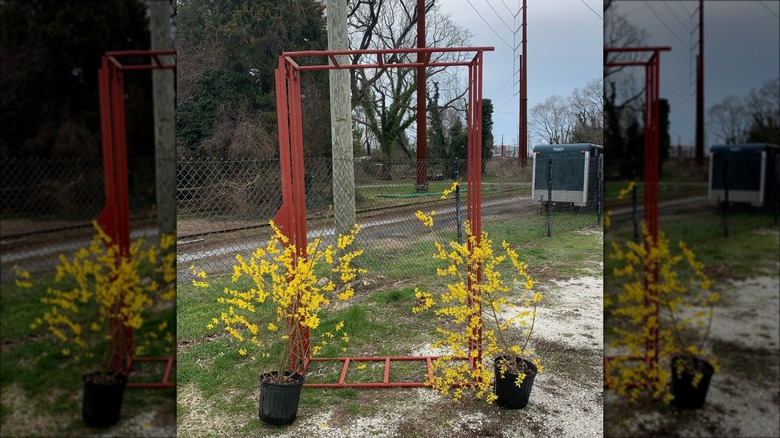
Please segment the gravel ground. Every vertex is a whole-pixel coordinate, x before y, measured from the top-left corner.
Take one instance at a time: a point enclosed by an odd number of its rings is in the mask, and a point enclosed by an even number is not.
[[[751,278],[717,285],[716,289],[721,293],[722,299],[714,314],[711,341],[740,352],[751,359],[748,363],[721,363],[721,371],[712,377],[705,404],[702,409],[686,412],[656,403],[640,403],[632,412],[621,408],[626,402],[612,391],[605,391],[605,403],[607,428],[605,436],[655,436],[672,434],[683,437],[703,436],[708,437],[780,437],[780,315],[780,278],[774,276]]]
[[[428,388],[394,389],[359,389],[355,402],[360,408],[358,413],[349,412],[346,406],[337,406],[324,409],[320,406],[301,406],[296,422],[286,427],[267,427],[258,435],[282,437],[326,437],[330,438],[363,436],[382,437],[472,437],[476,436],[509,437],[553,436],[560,437],[603,437],[603,380],[602,287],[601,262],[590,265],[591,276],[540,282],[538,286],[545,296],[538,313],[533,348],[540,354],[545,370],[535,378],[529,406],[520,410],[508,410],[476,400],[467,399],[456,403]],[[209,414],[209,401],[204,400],[195,388],[180,388],[178,403],[193,410],[180,420],[177,431],[180,437],[219,436],[238,436],[236,427],[258,419],[212,418]],[[422,344],[416,354],[438,354]]]

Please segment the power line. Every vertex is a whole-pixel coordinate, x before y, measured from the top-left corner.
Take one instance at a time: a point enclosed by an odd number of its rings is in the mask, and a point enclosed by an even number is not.
[[[687,9],[684,4],[681,0],[678,0],[678,2],[686,12],[689,16],[692,16],[690,12]]]
[[[515,13],[508,7],[504,1],[505,0],[500,0],[501,2],[505,7],[509,13],[513,15],[513,17],[516,17],[519,13],[521,11],[519,11],[516,13]]]
[[[600,15],[583,0],[581,0],[579,1],[583,4],[594,13],[597,17],[603,21],[603,17]]]
[[[779,16],[763,2],[764,1],[759,0],[759,3],[776,18],[780,19],[780,16]]]
[[[499,19],[505,26],[510,32],[515,33],[518,31],[511,29],[508,24],[504,21],[500,14],[494,9],[491,3],[487,0],[486,1],[488,5],[493,11]]]
[[[677,15],[670,7],[668,2],[663,2],[663,3],[671,13],[673,16],[682,27],[687,30],[688,28]]]
[[[689,45],[682,41],[682,40],[668,25],[657,13],[648,2],[648,1],[645,0],[644,2],[647,6],[670,33],[679,41],[686,47],[689,47]]]
[[[472,8],[482,20],[493,32],[508,48],[512,49],[512,48],[493,28],[484,18],[474,6],[471,2],[470,0],[466,0]]]

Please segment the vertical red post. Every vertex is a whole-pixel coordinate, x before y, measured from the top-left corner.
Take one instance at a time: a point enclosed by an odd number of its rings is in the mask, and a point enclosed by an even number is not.
[[[105,198],[104,208],[97,217],[97,221],[112,242],[105,242],[115,246],[118,250],[115,262],[118,266],[124,257],[130,257],[130,237],[128,172],[123,77],[125,70],[175,69],[175,64],[163,65],[158,58],[159,55],[175,55],[175,51],[155,51],[134,50],[128,51],[105,52],[98,74],[99,84],[99,99],[101,119],[101,134],[103,158]],[[125,326],[118,316],[110,321],[113,336],[112,369],[118,372],[129,373],[133,360],[133,329]],[[152,56],[151,64],[122,65],[119,59],[128,56],[136,57]],[[167,373],[162,384],[133,383],[128,386],[143,387],[169,387],[174,385],[167,382]],[[168,371],[174,358],[160,358],[168,361]]]
[[[605,67],[645,66],[645,97],[644,120],[645,131],[644,140],[644,182],[645,186],[644,201],[644,215],[650,241],[645,243],[645,248],[658,243],[658,185],[659,155],[658,146],[660,125],[659,121],[660,51],[670,51],[669,47],[629,47],[624,48],[605,48],[605,55],[614,52],[651,52],[651,57],[646,61],[605,62]],[[653,327],[646,333],[644,361],[649,369],[654,370],[658,365],[658,356],[659,334],[657,325],[658,317],[657,291],[649,291],[649,281],[657,283],[658,279],[658,271],[657,267],[647,267],[645,272],[650,275],[651,281],[645,276],[645,293],[643,304],[651,310],[644,320],[645,328],[654,319]],[[608,387],[609,375],[608,361],[616,356],[605,356],[605,375],[607,379],[606,384]]]
[[[481,98],[482,54],[478,52],[469,68],[469,81],[467,119],[468,144],[467,157],[468,166],[467,217],[469,221],[471,238],[468,243],[469,252],[473,253],[475,247],[481,243]],[[470,318],[482,318],[481,297],[474,292],[475,284],[480,282],[482,274],[481,266],[468,265],[468,290],[469,294],[468,305],[472,313]],[[480,328],[472,329],[472,338],[469,343],[469,359],[473,368],[482,358],[482,331],[480,323]]]
[[[305,261],[306,257],[307,237],[305,186],[303,155],[302,120],[301,108],[300,71],[292,63],[289,67],[290,114],[292,163],[293,183],[295,242],[297,253],[297,262]],[[300,368],[309,356],[309,327],[299,324],[298,330],[302,338],[300,344],[296,345],[297,351],[294,350],[294,357],[296,361],[296,369]]]
[[[105,195],[105,205],[98,217],[98,222],[111,240],[110,244],[117,246],[119,251],[115,262],[118,267],[122,257],[129,257],[130,238],[129,225],[129,197],[127,179],[127,163],[124,100],[123,72],[108,55],[104,55],[99,73],[99,84]],[[123,321],[112,319],[110,323],[112,327],[112,369],[116,372],[125,371],[129,368],[132,358],[133,336],[132,329],[124,325]]]
[[[291,60],[281,57],[275,74],[277,97],[277,114],[280,150],[280,162],[282,178],[282,207],[274,219],[295,250],[294,266],[306,259],[306,249],[307,243],[305,187],[303,155],[302,123],[300,85],[300,72],[297,65]],[[295,331],[301,339],[290,338],[289,343],[292,350],[292,363],[288,364],[288,370],[293,371],[300,370],[309,356],[309,328],[299,323],[288,319],[287,324],[299,324]]]
[[[277,109],[278,135],[280,154],[281,183],[282,193],[282,206],[274,218],[275,223],[288,238],[292,238],[292,184],[291,163],[289,135],[289,113],[287,103],[288,98],[286,68],[283,58],[280,58],[279,65],[275,72],[275,78]]]
[[[645,81],[646,85],[645,102],[645,139],[644,162],[645,197],[644,196],[645,221],[651,241],[645,243],[646,249],[658,243],[658,177],[659,101],[659,52],[655,51],[645,67]],[[652,369],[657,367],[658,351],[658,331],[657,327],[658,315],[657,291],[651,291],[646,276],[645,285],[646,296],[644,300],[645,306],[651,309],[650,315],[645,319],[646,325],[652,317],[653,325],[647,335],[645,342],[645,353],[648,366]],[[646,268],[652,271],[648,273],[652,279],[653,284],[657,284],[658,278],[658,265]]]

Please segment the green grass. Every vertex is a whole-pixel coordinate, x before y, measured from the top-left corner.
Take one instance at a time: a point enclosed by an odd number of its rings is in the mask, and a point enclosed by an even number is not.
[[[32,330],[29,325],[37,317],[41,317],[45,309],[39,299],[44,296],[47,287],[53,283],[52,277],[34,279],[32,289],[20,288],[12,283],[4,283],[0,295],[0,342],[2,346],[2,359],[0,363],[0,389],[5,393],[14,393],[15,397],[4,397],[0,410],[0,421],[5,432],[24,435],[38,435],[44,432],[38,427],[44,427],[45,433],[60,436],[84,436],[95,432],[85,426],[81,418],[81,395],[83,388],[81,376],[96,369],[96,365],[78,361],[61,354],[62,346],[57,339],[41,330]],[[175,389],[154,389],[126,388],[120,423],[113,427],[121,434],[129,434],[122,421],[146,412],[156,412],[159,418],[168,417],[169,422],[173,421]],[[160,381],[163,371],[157,362],[135,364],[130,377],[131,382]],[[162,321],[167,321],[170,328],[175,328],[175,308],[170,307],[147,315],[145,319],[146,327],[154,330]],[[16,420],[13,424],[9,423],[10,413],[29,407],[29,421],[23,426]],[[142,356],[159,356],[171,354],[158,345],[152,347]],[[135,340],[141,340],[145,333],[143,329],[135,332]],[[87,312],[82,314],[87,321],[93,313]],[[100,351],[95,351],[95,356],[100,357]]]
[[[676,245],[681,239],[696,253],[697,259],[705,264],[705,272],[716,279],[731,278],[743,278],[759,275],[777,275],[776,267],[778,243],[776,239],[770,238],[762,231],[776,230],[772,216],[764,214],[748,214],[740,213],[729,216],[729,237],[724,237],[723,218],[717,214],[706,212],[694,217],[690,216],[667,218],[662,218],[659,224],[659,230],[664,232],[672,245]],[[620,229],[612,230],[605,236],[605,246],[615,240],[625,241],[632,238],[632,230],[629,225]],[[605,257],[605,271],[610,272],[615,265],[614,261]]]
[[[330,327],[342,320],[351,339],[348,344],[328,345],[319,356],[327,358],[346,357],[374,357],[419,355],[416,351],[437,339],[435,316],[430,311],[415,316],[411,310],[416,304],[415,287],[436,291],[444,287],[441,278],[435,277],[435,267],[430,262],[434,247],[432,240],[413,239],[399,255],[383,257],[381,252],[361,259],[361,266],[370,270],[363,278],[369,282],[367,286],[358,285],[355,296],[344,307],[324,309],[320,315],[321,327]],[[236,351],[239,347],[230,336],[207,330],[206,325],[220,311],[215,301],[225,286],[231,284],[228,277],[210,279],[211,286],[207,291],[184,283],[179,285],[178,314],[178,379],[180,391],[188,395],[179,400],[178,421],[195,414],[192,409],[197,405],[201,421],[210,422],[209,417],[232,429],[231,434],[256,435],[272,430],[257,419],[258,377],[271,363],[260,359],[253,361],[239,355]],[[527,236],[538,232],[527,226],[495,228],[494,244],[498,246],[501,240],[511,241],[520,251],[521,259],[528,262],[531,270],[544,277],[581,275],[586,269],[585,263],[601,256],[601,234],[595,224],[595,216],[569,214],[566,226],[576,230],[557,232],[554,237],[529,240]],[[369,415],[377,408],[374,404],[357,401],[359,389],[325,389],[304,387],[301,397],[301,409],[308,414],[336,409],[339,415]],[[382,382],[384,373],[384,362],[350,361],[347,382]],[[330,360],[311,362],[307,375],[307,383],[337,383],[342,370],[343,361]],[[425,381],[427,369],[424,361],[397,362],[393,360],[390,369],[390,381]],[[391,271],[408,273],[394,278],[378,278],[373,273],[374,268],[381,268],[383,273]],[[320,339],[314,330],[311,337],[313,346]],[[275,346],[281,348],[283,340]]]
[[[716,284],[730,279],[742,279],[755,276],[768,275],[777,275],[777,265],[778,243],[776,239],[768,237],[765,232],[776,228],[770,215],[762,214],[735,214],[730,219],[730,237],[724,237],[722,216],[708,212],[694,216],[687,215],[682,217],[663,218],[658,229],[665,233],[674,251],[678,241],[684,241],[696,255],[696,259],[704,264],[706,273]],[[611,241],[625,241],[634,237],[630,224],[622,228],[611,230],[605,236],[604,271],[609,274],[617,266],[617,262],[609,258]],[[605,296],[614,298],[621,288],[620,279],[610,275],[605,275]],[[609,310],[605,312],[605,338],[612,339],[614,325],[609,322],[612,316]]]
[[[777,236],[777,228],[771,215],[735,213],[730,217],[730,236],[724,237],[723,218],[711,208],[704,211],[678,216],[662,216],[659,220],[659,229],[666,233],[674,250],[678,240],[684,240],[704,265],[704,271],[713,280],[713,289],[719,292],[721,297],[714,310],[717,319],[720,310],[733,310],[733,296],[740,293],[729,285],[729,281],[759,276],[778,277],[778,257],[780,246]],[[710,424],[701,420],[708,418],[704,411],[681,412],[649,397],[643,397],[636,403],[626,403],[624,399],[617,399],[605,405],[605,436],[620,436],[637,435],[636,422],[639,417],[659,419],[654,425],[647,422],[638,431],[649,436],[663,436],[680,433],[694,434],[698,431],[706,435],[721,436],[736,433],[717,423]],[[736,377],[761,385],[776,385],[777,356],[776,349],[749,347],[735,339],[728,341],[710,337],[708,344],[720,364],[723,375],[717,377],[721,389],[727,392],[736,390],[732,379]],[[605,250],[605,297],[615,298],[621,288],[620,279],[610,274],[617,263],[607,257],[611,251]],[[619,324],[629,325],[623,320],[615,318],[610,310],[604,313],[605,343],[616,339],[615,327]],[[605,235],[605,248],[613,241],[624,241],[632,238],[631,224],[622,228],[611,230]],[[724,409],[722,405],[712,404],[704,409],[711,412]]]
[[[696,196],[708,196],[708,189],[706,181],[702,182],[678,181],[662,181],[658,182],[658,195],[659,201]],[[604,194],[606,203],[611,206],[622,205],[630,203],[631,199],[631,193],[629,192],[622,201],[616,199],[620,192],[628,186],[630,182],[629,180],[620,180],[618,181],[607,181],[605,184],[605,190]],[[636,183],[637,201],[641,206],[644,190],[644,182],[640,180]]]

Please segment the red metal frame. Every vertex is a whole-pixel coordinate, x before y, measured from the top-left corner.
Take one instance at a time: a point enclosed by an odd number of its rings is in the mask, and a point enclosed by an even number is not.
[[[119,248],[119,257],[129,256],[130,240],[129,201],[124,98],[124,71],[131,70],[175,69],[175,64],[166,64],[159,58],[163,56],[174,56],[176,51],[161,51],[132,50],[106,52],[102,59],[102,65],[99,71],[99,87],[105,193],[105,206],[98,216],[97,221],[104,231]],[[113,370],[124,371],[129,375],[133,361],[167,361],[166,370],[161,383],[129,383],[127,387],[174,387],[176,383],[169,383],[168,380],[175,358],[170,357],[156,358],[143,358],[128,356],[124,365],[122,363],[123,352],[132,351],[133,343],[133,330],[117,322],[112,322],[117,326],[114,332]],[[149,57],[152,61],[148,64],[138,64],[122,65],[121,58]]]
[[[659,110],[660,52],[672,50],[667,46],[662,47],[638,47],[604,48],[605,67],[645,66],[645,100],[644,123],[644,217],[648,232],[652,239],[652,244],[656,244],[658,235],[658,170]],[[605,355],[604,359],[605,387],[610,387],[610,375],[609,362],[613,360],[621,360],[644,361],[647,367],[652,370],[658,366],[658,355],[659,335],[658,328],[654,327],[648,334],[645,340],[645,356]],[[619,52],[651,52],[650,57],[644,61],[635,61],[613,62],[606,61],[608,54]],[[644,298],[644,306],[649,307],[654,306],[653,316],[658,319],[657,296],[647,293]],[[652,273],[654,283],[658,281],[658,271],[656,267]],[[645,386],[653,382],[635,382],[635,386]],[[646,278],[644,291],[648,291]],[[646,248],[649,243],[645,242]]]
[[[306,218],[300,85],[300,72],[306,70],[355,69],[374,68],[407,68],[437,66],[464,66],[469,68],[467,118],[468,152],[468,216],[471,232],[478,245],[481,239],[481,124],[483,51],[493,51],[494,47],[456,47],[452,48],[423,48],[284,52],[279,59],[279,65],[275,72],[283,203],[274,220],[282,232],[297,249],[297,258],[305,257],[306,239]],[[339,384],[305,384],[314,387],[394,387],[425,386],[423,382],[389,382],[390,361],[426,361],[431,376],[430,363],[438,356],[404,357],[318,358],[310,358],[308,329],[301,327],[302,342],[298,343],[290,340],[294,352],[291,367],[296,368],[302,364],[304,375],[311,361],[343,361],[344,365]],[[346,374],[351,361],[385,362],[385,378],[383,382],[363,383],[346,383]],[[430,62],[431,54],[444,52],[476,52],[472,61],[444,62]],[[337,55],[376,55],[376,62],[367,64],[341,64],[336,59]],[[411,62],[385,63],[385,54],[417,54],[422,61]],[[472,366],[482,359],[481,328],[477,334],[478,339],[469,345],[469,353],[477,352],[471,362]],[[331,64],[298,65],[294,59],[300,57],[326,57]],[[474,317],[481,318],[481,299],[470,300]],[[481,280],[481,267],[477,267],[476,278]],[[469,290],[473,286],[469,279]]]

